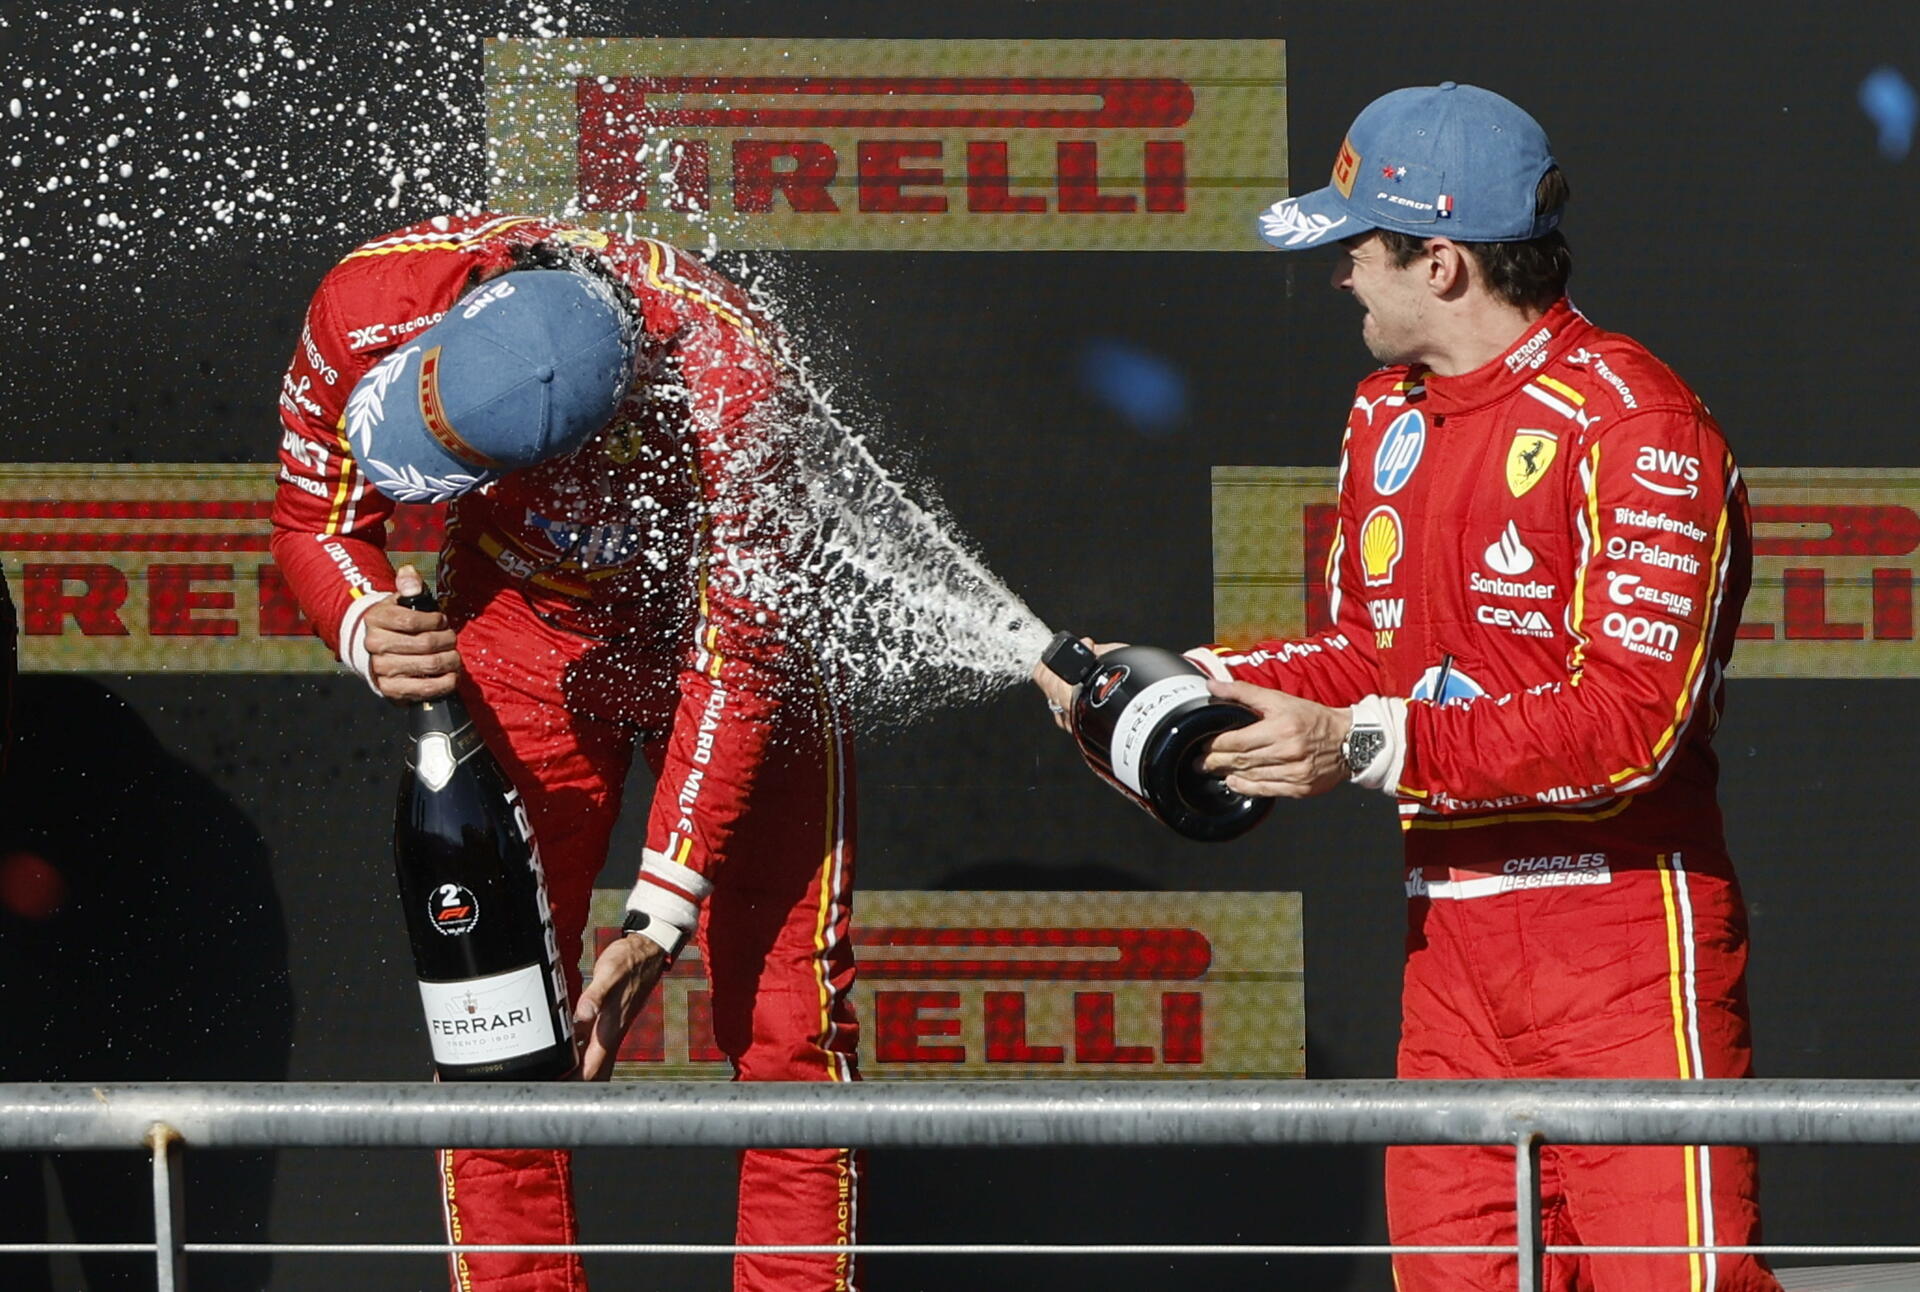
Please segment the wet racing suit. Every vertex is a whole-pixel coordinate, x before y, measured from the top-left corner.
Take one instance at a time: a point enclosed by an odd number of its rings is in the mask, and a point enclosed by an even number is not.
[[[1392,780],[1404,832],[1409,919],[1398,1074],[1401,1078],[1741,1077],[1750,1071],[1744,907],[1724,845],[1711,740],[1751,568],[1745,489],[1719,428],[1691,390],[1633,340],[1598,329],[1562,300],[1504,355],[1472,373],[1447,378],[1403,366],[1379,370],[1358,387],[1342,448],[1338,529],[1327,572],[1332,627],[1310,639],[1198,650],[1191,657],[1219,673],[1380,718],[1393,735]],[[1543,1153],[1548,1244],[1756,1243],[1758,1216],[1752,1152],[1721,1146],[1608,1148],[1554,1146]],[[1514,1236],[1512,1149],[1445,1147],[1389,1150],[1389,1230],[1399,1244],[1512,1244]],[[1763,1264],[1748,1256],[1553,1256],[1550,1288],[1775,1288]],[[1398,1257],[1399,1290],[1512,1287],[1512,1256]]]
[[[562,244],[598,257],[631,289],[643,326],[636,384],[615,421],[571,455],[521,471],[452,503],[438,580],[465,667],[460,692],[527,803],[542,853],[563,964],[577,997],[583,928],[636,745],[656,775],[640,881],[698,914],[697,946],[710,978],[713,1033],[741,1080],[856,1080],[849,923],[853,861],[849,743],[803,649],[781,636],[781,612],[753,592],[781,568],[783,539],[761,502],[796,484],[770,427],[797,396],[774,351],[775,331],[736,287],[668,245],[507,216],[440,219],[379,238],[350,253],[319,285],[281,392],[282,437],[273,552],[319,636],[369,681],[363,615],[394,588],[383,544],[393,505],[357,470],[345,429],[349,394],[369,367],[438,320],[483,271],[506,267],[516,244]],[[461,1150],[441,1156],[449,1233],[456,1242],[546,1244],[576,1241],[568,1157],[562,1152]],[[856,1158],[840,1150],[757,1151],[742,1155],[739,1242],[850,1245],[856,1211]],[[464,1254],[453,1262],[454,1287],[539,1292],[585,1288],[577,1256]],[[854,1287],[850,1257],[785,1255],[736,1260],[736,1287],[790,1291]]]

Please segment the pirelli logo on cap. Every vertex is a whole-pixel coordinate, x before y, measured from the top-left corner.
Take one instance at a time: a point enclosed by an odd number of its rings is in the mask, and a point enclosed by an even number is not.
[[[1358,173],[1361,158],[1353,147],[1350,138],[1344,138],[1333,167],[1331,178],[1331,183],[1343,197],[1350,198],[1353,186]]]
[[[341,667],[311,632],[269,547],[277,465],[259,464],[0,464],[0,556],[20,615],[19,664],[28,671],[313,673]],[[387,550],[396,563],[410,561],[430,576],[441,544],[445,508],[401,505],[389,525]],[[292,452],[317,452],[296,435]],[[352,560],[336,543],[338,563]]]
[[[1257,250],[1252,212],[1287,192],[1285,59],[1282,41],[687,40],[491,41],[487,67],[493,208],[578,211],[602,223],[693,246],[815,249],[1037,250],[1054,249]]]
[[[1304,1075],[1304,1007],[1299,894],[1286,893],[934,892],[861,892],[853,937],[858,968],[852,999],[859,1023],[860,1074],[869,1079],[1298,1077]],[[642,1009],[617,1056],[617,1078],[727,1078],[732,1074],[715,1039],[712,998],[695,948],[689,947]],[[617,933],[626,891],[598,890],[591,909],[596,933],[583,950],[582,968]]]
[[[1909,468],[1744,468],[1754,527],[1754,574],[1729,675],[1740,678],[1920,678],[1920,636],[1916,636],[1915,586],[1920,577],[1920,470]],[[1213,472],[1215,639],[1236,644],[1311,634],[1327,626],[1326,559],[1337,525],[1337,483],[1332,469],[1216,467]],[[1670,563],[1692,558],[1684,546],[1695,540],[1650,497],[1635,520],[1675,535],[1669,544],[1626,549],[1630,561]]]

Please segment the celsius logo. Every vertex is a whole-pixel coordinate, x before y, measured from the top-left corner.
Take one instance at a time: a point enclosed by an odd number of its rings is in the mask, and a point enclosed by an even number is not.
[[[1128,666],[1121,665],[1113,668],[1103,676],[1094,684],[1090,703],[1091,707],[1097,708],[1103,706],[1131,674]]]
[[[1610,600],[1619,605],[1633,605],[1636,600],[1635,590],[1642,582],[1641,576],[1623,572],[1607,571],[1606,575],[1609,584],[1608,591]]]
[[[478,921],[478,904],[474,894],[463,886],[443,883],[434,890],[429,902],[429,914],[434,927],[442,934],[452,936],[463,935],[475,927]]]
[[[1396,493],[1405,486],[1419,463],[1423,451],[1426,433],[1424,417],[1418,410],[1404,412],[1390,424],[1374,458],[1374,488],[1380,495],[1387,496]]]
[[[1502,575],[1517,576],[1526,573],[1534,565],[1534,556],[1521,540],[1516,524],[1510,520],[1500,538],[1485,550],[1483,558],[1488,567]]]

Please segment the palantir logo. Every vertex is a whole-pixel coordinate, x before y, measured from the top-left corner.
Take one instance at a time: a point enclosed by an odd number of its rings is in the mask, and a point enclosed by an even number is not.
[[[1502,575],[1517,576],[1525,573],[1533,567],[1535,558],[1531,552],[1524,544],[1514,522],[1510,520],[1500,538],[1483,552],[1483,559],[1489,568]]]
[[[1419,464],[1426,440],[1426,426],[1422,412],[1410,410],[1398,416],[1388,428],[1374,458],[1374,488],[1382,497],[1394,494],[1404,487]]]

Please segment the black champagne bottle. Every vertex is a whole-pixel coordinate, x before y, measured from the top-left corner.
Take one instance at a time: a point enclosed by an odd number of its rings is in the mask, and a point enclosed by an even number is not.
[[[1115,649],[1097,658],[1076,636],[1065,631],[1055,635],[1041,661],[1048,669],[1077,688],[1068,714],[1070,728],[1085,760],[1095,772],[1130,800],[1185,837],[1204,842],[1225,841],[1242,835],[1266,817],[1273,800],[1251,797],[1229,789],[1223,779],[1201,772],[1198,763],[1203,743],[1222,732],[1252,723],[1257,716],[1245,706],[1211,696],[1205,674],[1188,660],[1158,647],[1134,645]]]
[[[546,1080],[566,1076],[576,1065],[566,981],[562,973],[537,844],[520,796],[486,747],[458,695],[409,705],[410,749],[398,797],[394,842],[396,871],[436,1070],[442,1080]],[[439,607],[430,592],[400,598],[408,609],[432,612]]]

